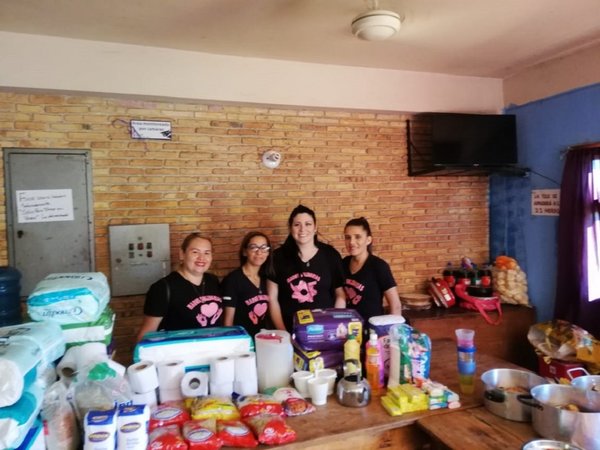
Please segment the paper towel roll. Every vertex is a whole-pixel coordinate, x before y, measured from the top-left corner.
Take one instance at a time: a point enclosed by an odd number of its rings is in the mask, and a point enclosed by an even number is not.
[[[256,377],[254,379],[238,380],[234,381],[234,392],[240,395],[253,395],[258,394],[258,382]]]
[[[234,381],[241,381],[249,379],[256,379],[257,377],[256,357],[254,352],[240,354],[235,356],[234,363]]]
[[[139,393],[144,393],[152,391],[159,386],[158,377],[156,367],[151,361],[141,361],[129,366],[127,369],[127,377],[133,391]]]
[[[161,404],[166,402],[173,401],[178,401],[183,399],[183,395],[179,387],[173,389],[159,389],[159,399]]]
[[[88,366],[96,362],[107,361],[108,357],[107,348],[105,344],[100,342],[90,342],[84,344],[80,346],[76,354],[77,371],[80,371]]]
[[[210,381],[216,384],[231,383],[232,385],[235,378],[235,358],[226,356],[217,358],[211,361],[210,368]]]
[[[148,407],[152,409],[154,407],[158,404],[158,399],[156,390],[152,390],[152,391],[144,393],[133,393],[131,398],[132,404],[137,405],[148,405]]]
[[[173,389],[181,387],[181,381],[185,373],[185,367],[183,361],[179,360],[175,361],[165,361],[157,364],[159,387],[162,389]]]
[[[211,381],[209,384],[209,389],[210,395],[215,396],[219,396],[230,397],[234,391],[233,386],[233,382],[217,383]]]
[[[191,371],[186,373],[181,380],[181,391],[184,397],[189,397],[191,398],[200,396],[204,396],[208,395],[209,379],[209,375],[205,372],[195,371]]]
[[[77,371],[77,354],[79,350],[78,346],[74,347],[67,349],[64,355],[57,365],[57,373],[60,379],[69,381],[74,377]]]

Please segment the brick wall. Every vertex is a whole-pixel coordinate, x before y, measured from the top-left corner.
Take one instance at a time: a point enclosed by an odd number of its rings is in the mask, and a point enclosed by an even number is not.
[[[343,252],[343,224],[352,217],[363,215],[372,223],[375,253],[389,261],[401,291],[423,291],[425,279],[438,273],[448,260],[457,261],[466,254],[479,263],[488,257],[488,206],[487,177],[407,177],[406,116],[402,114],[198,103],[178,103],[84,96],[40,95],[0,92],[0,147],[32,148],[91,149],[93,164],[93,194],[95,225],[96,269],[110,275],[108,252],[108,224],[166,223],[170,224],[172,260],[177,263],[179,243],[188,232],[198,230],[212,237],[214,244],[213,272],[222,276],[237,265],[237,249],[244,232],[256,228],[267,232],[277,244],[287,235],[287,216],[299,202],[315,209],[321,237]],[[111,299],[117,315],[115,334],[118,361],[130,362],[134,333],[141,320],[142,295]],[[131,140],[128,128],[130,119],[172,121],[172,141]],[[276,149],[284,156],[280,167],[271,171],[260,164],[260,157],[267,149]],[[6,234],[4,170],[0,172],[0,233]],[[0,264],[8,264],[6,240],[0,240]]]

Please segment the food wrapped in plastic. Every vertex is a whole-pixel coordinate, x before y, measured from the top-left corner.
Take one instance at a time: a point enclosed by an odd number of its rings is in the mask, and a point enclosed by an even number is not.
[[[531,326],[527,336],[529,341],[537,352],[554,359],[566,361],[578,361],[590,363],[597,365],[600,364],[600,341],[594,338],[590,333],[576,325],[564,320],[554,320],[549,322],[538,323]]]
[[[247,423],[253,431],[261,444],[274,445],[278,445],[292,442],[296,440],[296,433],[292,428],[288,426],[284,418],[275,414],[260,414],[246,419]]]
[[[203,396],[192,399],[190,406],[190,410],[192,419],[196,420],[212,418],[219,420],[231,420],[240,418],[239,410],[230,398],[221,396],[212,396]]]
[[[528,294],[528,286],[526,274],[520,267],[516,259],[504,255],[500,255],[495,259],[492,271],[492,285],[494,290],[499,296],[502,302],[506,303],[530,306]]]

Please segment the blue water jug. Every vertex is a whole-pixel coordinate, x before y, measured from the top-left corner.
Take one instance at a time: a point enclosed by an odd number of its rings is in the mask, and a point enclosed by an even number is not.
[[[7,266],[0,266],[0,326],[7,326],[22,323],[22,319],[20,299],[20,285],[21,273],[15,268]]]

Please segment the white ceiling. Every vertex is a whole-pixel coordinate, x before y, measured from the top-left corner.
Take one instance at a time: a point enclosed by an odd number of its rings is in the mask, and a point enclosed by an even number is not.
[[[506,78],[532,65],[574,52],[600,43],[600,0],[379,0],[379,8],[392,10],[404,17],[400,33],[387,41],[367,42],[353,36],[350,29],[352,19],[372,6],[372,0],[59,0],[0,0],[0,30],[4,31],[133,44],[204,52],[218,54],[330,64],[500,78]]]

